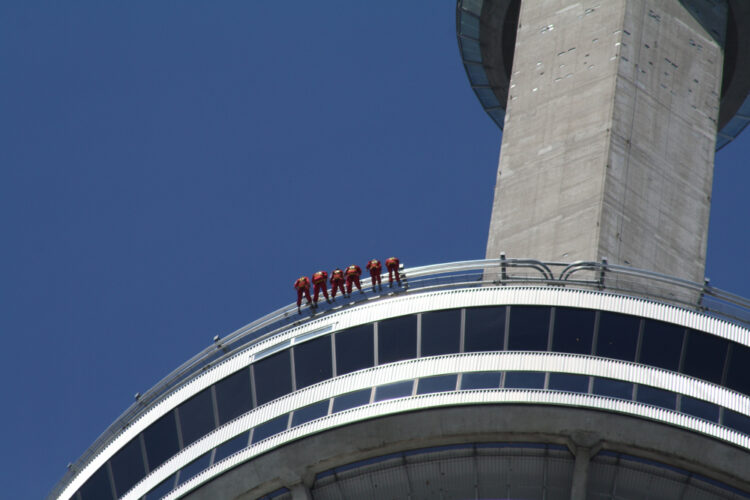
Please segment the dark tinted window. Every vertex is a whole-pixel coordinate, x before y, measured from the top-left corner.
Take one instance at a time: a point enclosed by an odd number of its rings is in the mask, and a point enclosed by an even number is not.
[[[508,350],[535,351],[547,351],[547,346],[549,329],[550,307],[524,306],[512,306],[510,312]]]
[[[683,373],[708,381],[716,383],[720,383],[725,361],[725,358],[728,345],[728,341],[712,335],[692,330],[688,330],[687,343],[687,348],[683,368]]]
[[[477,372],[475,373],[466,373],[462,375],[461,384],[461,390],[478,389],[499,389],[501,376],[502,372]]]
[[[175,417],[174,412],[170,411],[143,431],[149,467],[152,472],[154,470],[179,451],[179,445]]]
[[[599,356],[630,361],[634,361],[635,357],[640,318],[616,313],[606,312],[601,312],[599,326],[596,354]]]
[[[330,336],[324,336],[304,343],[294,347],[295,361],[295,373],[297,385],[297,389],[300,389],[332,377],[332,366],[331,343]]]
[[[506,307],[503,306],[499,307],[490,307],[466,308],[465,343],[464,348],[465,352],[499,351],[503,349],[506,311]]]
[[[727,375],[726,386],[737,391],[750,395],[750,348],[733,342],[729,369]]]
[[[175,484],[176,474],[172,474],[172,475],[147,493],[145,497],[146,500],[160,500],[174,488]]]
[[[632,383],[611,379],[594,377],[593,393],[604,396],[615,398],[630,400],[632,399],[633,385]]]
[[[250,385],[250,373],[248,368],[245,368],[216,383],[216,394],[219,418],[219,424],[221,425],[249,411],[252,407],[252,399]]]
[[[79,491],[81,495],[81,500],[90,500],[113,499],[112,490],[107,471],[106,466],[102,466],[86,481]]]
[[[327,415],[329,405],[329,401],[326,400],[295,410],[292,419],[292,427],[308,422]]]
[[[640,359],[640,363],[659,367],[673,371],[678,371],[684,334],[684,327],[653,320],[645,320]]]
[[[362,390],[342,395],[335,398],[332,411],[334,413],[365,405],[369,403],[371,394],[371,388]]]
[[[457,375],[452,374],[450,375],[445,375],[429,377],[419,379],[417,393],[420,394],[424,394],[440,392],[454,391],[456,389]]]
[[[703,419],[718,423],[719,415],[719,407],[711,403],[707,402],[683,395],[681,398],[681,412]]]
[[[260,405],[273,400],[291,392],[292,388],[290,358],[290,352],[285,350],[268,357],[259,361],[254,364],[255,387],[256,391],[257,404]]]
[[[223,443],[217,447],[214,459],[214,464],[247,447],[249,438],[249,432],[245,432]]]
[[[252,438],[252,443],[256,443],[267,438],[286,430],[289,417],[290,415],[286,414],[275,418],[256,427],[254,430]]]
[[[401,382],[379,386],[375,388],[375,396],[374,401],[380,401],[410,396],[413,388],[413,381],[407,381]]]
[[[638,402],[672,410],[676,409],[676,394],[674,393],[657,388],[643,385],[639,385],[636,398]]]
[[[378,327],[378,360],[379,364],[385,364],[397,361],[416,357],[416,326],[417,318],[413,315],[408,316],[403,316],[379,322]]]
[[[210,386],[182,404],[178,408],[183,439],[183,445],[186,447],[212,430],[215,426]]]
[[[544,387],[545,376],[545,372],[527,372],[522,371],[518,372],[506,372],[504,388],[512,388],[541,389]]]
[[[558,373],[550,373],[548,388],[550,390],[584,393],[588,393],[589,377],[587,376],[574,374]]]
[[[140,440],[137,436],[127,444],[114,455],[110,461],[116,489],[118,496],[122,496],[138,481],[146,476],[146,471],[140,444]]]
[[[202,455],[182,468],[179,473],[179,484],[183,484],[201,472],[209,466],[211,452],[209,452]]]
[[[374,356],[373,325],[369,324],[345,330],[340,331],[335,334],[336,352],[337,374],[340,375],[356,371],[362,369],[372,367],[374,363]]]
[[[745,434],[750,435],[750,418],[742,414],[726,409],[725,408],[724,415],[724,425]]]
[[[421,356],[429,356],[452,353],[458,353],[460,350],[460,329],[461,313],[460,309],[454,309],[434,312],[422,313],[421,338],[422,345],[421,352]]]
[[[552,350],[556,352],[562,352],[580,354],[591,354],[593,336],[595,321],[595,311],[583,309],[563,308],[556,308],[555,314]]]

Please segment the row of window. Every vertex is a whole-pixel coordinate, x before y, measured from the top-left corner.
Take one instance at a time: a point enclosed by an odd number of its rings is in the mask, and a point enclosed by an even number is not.
[[[498,306],[445,310],[398,317],[336,332],[307,341],[259,360],[197,394],[157,421],[115,454],[108,464],[112,478],[102,467],[79,491],[82,500],[103,498],[97,494],[106,482],[118,498],[146,475],[182,449],[214,429],[254,408],[297,390],[336,376],[375,366],[418,357],[467,352],[500,351],[548,351],[592,355],[646,364],[693,376],[750,394],[750,377],[745,376],[746,367],[750,365],[750,348],[708,334],[667,323],[621,314],[584,309],[536,306]]]

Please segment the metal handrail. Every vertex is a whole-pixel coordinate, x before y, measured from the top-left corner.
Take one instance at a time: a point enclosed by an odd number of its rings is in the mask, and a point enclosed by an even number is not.
[[[677,305],[711,315],[750,328],[750,300],[734,294],[709,286],[708,281],[702,284],[654,272],[602,262],[584,261],[570,263],[541,261],[530,259],[508,259],[502,254],[500,259],[470,260],[414,267],[402,272],[403,289],[399,293],[410,293],[481,286],[545,286],[587,288],[628,294]],[[115,422],[108,427],[74,464],[69,465],[66,473],[47,498],[56,498],[79,471],[117,436],[153,405],[167,396],[195,375],[218,363],[242,349],[285,330],[327,313],[363,303],[355,299],[351,304],[329,306],[320,304],[320,312],[312,316],[298,317],[296,303],[291,303],[268,314],[229,334],[222,339],[215,337],[213,343],[185,362],[138,398]],[[383,293],[368,293],[363,297],[369,300],[385,299],[392,293],[390,289]],[[596,279],[573,279],[573,275],[585,271],[593,272]],[[674,294],[668,296],[658,293],[668,284],[670,289],[685,294],[679,297]],[[661,288],[643,290],[643,283],[660,284]],[[627,287],[631,283],[621,278],[637,278],[639,287]],[[361,280],[363,289],[371,288],[371,278]],[[717,300],[717,305],[705,302],[707,296]],[[696,297],[692,303],[683,297]],[[724,310],[728,307],[737,309],[730,312]],[[615,280],[604,280],[604,275]]]

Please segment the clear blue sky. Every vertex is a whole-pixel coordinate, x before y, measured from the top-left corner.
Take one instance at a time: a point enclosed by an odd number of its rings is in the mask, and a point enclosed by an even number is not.
[[[398,254],[407,266],[483,257],[501,135],[470,90],[456,46],[454,0],[399,2],[134,1],[130,2],[9,0],[0,3],[0,226],[2,230],[0,281],[1,375],[6,387],[1,422],[3,498],[42,498],[95,438],[141,393],[211,341],[294,299],[292,283],[301,274]],[[748,203],[750,132],[717,155],[707,273],[715,285],[748,297]]]

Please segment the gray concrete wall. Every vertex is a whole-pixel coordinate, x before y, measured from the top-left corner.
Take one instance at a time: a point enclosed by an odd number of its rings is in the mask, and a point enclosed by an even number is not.
[[[542,0],[522,3],[487,251],[487,258],[496,258],[502,250],[510,257],[526,257],[558,261],[593,260],[607,257],[610,263],[629,265],[701,282],[703,278],[723,52],[678,0]]]

